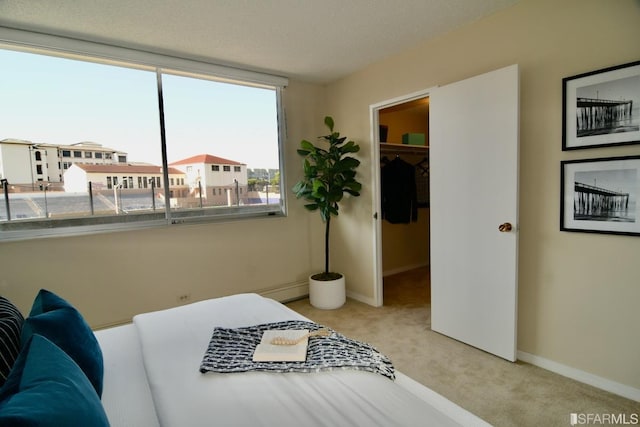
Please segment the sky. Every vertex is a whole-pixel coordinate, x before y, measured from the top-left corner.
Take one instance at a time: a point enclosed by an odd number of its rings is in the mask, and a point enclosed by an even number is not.
[[[70,144],[89,141],[127,153],[129,162],[145,162],[161,165],[161,151],[158,98],[155,71],[132,69],[0,49],[0,139],[12,138],[47,144]],[[167,74],[162,75],[168,163],[200,154],[209,154],[248,164],[248,168],[278,168],[276,90],[249,87]]]

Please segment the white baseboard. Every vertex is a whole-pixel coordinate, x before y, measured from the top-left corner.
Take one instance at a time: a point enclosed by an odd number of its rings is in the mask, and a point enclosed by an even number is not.
[[[564,365],[554,361],[535,355],[521,351],[517,351],[517,358],[520,360],[575,380],[615,394],[635,401],[640,401],[640,389],[636,388],[594,375],[584,371]]]
[[[308,281],[302,281],[270,289],[255,291],[260,295],[283,303],[303,298],[308,297],[309,293]],[[374,302],[373,298],[347,290],[346,295],[347,297],[369,305],[374,306]]]
[[[309,293],[309,288],[308,281],[303,281],[286,285],[276,288],[258,291],[257,293],[265,297],[273,299],[282,303],[306,297]]]
[[[424,267],[429,266],[429,262],[424,262],[426,263],[421,263],[409,265],[404,266],[389,270],[387,270],[383,271],[383,277],[384,277],[408,271],[415,269]]]

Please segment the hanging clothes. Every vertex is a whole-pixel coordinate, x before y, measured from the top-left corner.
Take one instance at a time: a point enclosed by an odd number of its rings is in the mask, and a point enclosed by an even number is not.
[[[397,157],[382,167],[381,176],[382,218],[391,223],[408,223],[417,221],[417,200],[415,170],[414,166],[406,162],[399,157]]]
[[[415,165],[416,188],[417,192],[417,203],[418,207],[429,207],[430,198],[429,195],[429,159],[427,156]]]

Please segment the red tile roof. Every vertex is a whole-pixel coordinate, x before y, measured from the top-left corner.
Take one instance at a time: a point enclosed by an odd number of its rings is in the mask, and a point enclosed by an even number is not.
[[[208,154],[201,154],[197,155],[171,163],[169,164],[172,165],[199,164],[215,164],[238,165],[243,165],[245,164],[232,160],[226,159]]]

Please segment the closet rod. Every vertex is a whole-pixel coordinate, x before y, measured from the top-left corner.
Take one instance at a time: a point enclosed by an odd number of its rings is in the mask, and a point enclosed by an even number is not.
[[[380,143],[380,153],[407,154],[422,155],[428,153],[429,147],[427,146],[406,145],[400,144],[384,143]]]

